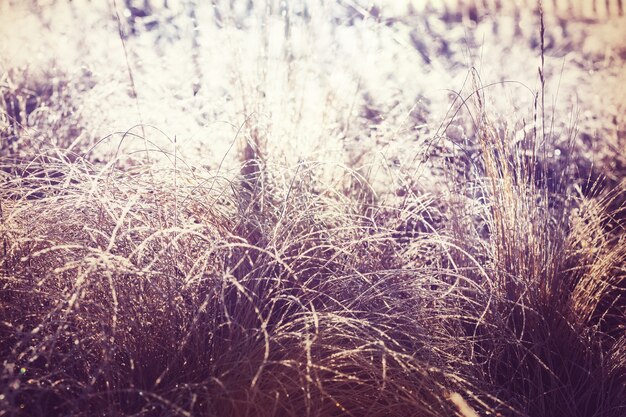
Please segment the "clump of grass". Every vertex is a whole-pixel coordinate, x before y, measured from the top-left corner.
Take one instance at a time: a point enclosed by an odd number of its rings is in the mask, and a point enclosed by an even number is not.
[[[96,414],[273,415],[338,415],[343,414],[396,415],[412,413],[440,415],[449,409],[444,397],[444,377],[429,345],[422,294],[411,289],[414,272],[400,270],[387,246],[393,245],[392,231],[361,217],[358,206],[315,178],[315,167],[305,164],[296,170],[274,171],[273,180],[260,178],[253,184],[180,169],[148,174],[147,167],[124,171],[48,157],[45,162],[31,161],[29,174],[5,175],[2,228],[4,246],[2,303],[3,410],[38,415]],[[61,175],[52,180],[45,174],[50,167]]]
[[[289,169],[258,161],[253,176],[244,168],[238,176],[204,172],[177,162],[175,169],[144,165],[121,169],[113,161],[101,167],[59,150],[20,165],[11,159],[3,171],[2,220],[2,408],[10,415],[331,415],[471,415],[474,411],[528,416],[549,415],[612,416],[624,409],[624,346],[622,290],[624,244],[615,213],[601,212],[612,201],[610,196],[593,201],[582,197],[575,211],[549,206],[550,196],[533,181],[525,163],[491,127],[485,115],[477,137],[483,150],[482,201],[489,232],[459,235],[463,205],[452,205],[441,227],[428,224],[430,206],[426,197],[409,195],[400,206],[374,205],[364,212],[361,199],[342,192],[340,185],[352,181],[363,184],[363,178],[348,170],[330,182],[323,182],[319,163],[303,163]]]
[[[624,262],[623,217],[611,202],[620,201],[624,189],[604,190],[596,200],[577,196],[567,182],[577,182],[564,170],[550,173],[546,170],[549,141],[545,132],[533,132],[521,143],[513,143],[506,129],[498,129],[485,109],[482,89],[477,86],[473,96],[476,132],[475,137],[481,157],[475,162],[474,171],[479,175],[463,177],[468,180],[457,189],[479,193],[483,221],[478,225],[467,216],[468,207],[475,211],[475,202],[454,206],[462,209],[453,211],[451,232],[464,250],[456,250],[456,269],[471,282],[479,282],[478,292],[470,297],[481,304],[467,303],[463,309],[466,335],[471,346],[467,370],[478,368],[469,378],[479,378],[472,386],[486,382],[494,385],[483,389],[499,400],[506,398],[506,404],[490,403],[495,408],[530,416],[551,415],[576,416],[614,416],[624,412],[624,367],[612,354],[623,344],[624,305],[622,301],[625,275],[622,266]],[[487,232],[467,231],[485,224]],[[479,237],[473,244],[470,237]]]

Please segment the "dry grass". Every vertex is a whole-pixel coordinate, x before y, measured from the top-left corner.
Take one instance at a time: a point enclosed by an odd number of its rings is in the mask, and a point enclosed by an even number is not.
[[[299,103],[292,94],[266,99],[250,69],[243,66],[230,91],[239,91],[244,120],[236,124],[226,153],[208,167],[180,157],[181,143],[152,126],[143,125],[93,141],[85,132],[89,123],[71,97],[86,94],[81,80],[67,81],[35,88],[42,77],[13,70],[6,72],[0,98],[6,122],[0,159],[0,416],[432,416],[617,417],[626,413],[626,249],[625,218],[626,184],[576,167],[588,165],[574,132],[559,138],[546,101],[548,84],[541,36],[540,76],[530,122],[502,119],[490,106],[490,90],[472,69],[462,90],[454,94],[444,120],[434,118],[430,102],[421,98],[408,110],[370,81],[348,101],[326,98],[337,114],[320,116],[320,133],[342,141],[351,135],[389,142],[385,146],[345,153],[344,164],[275,153],[276,138],[310,125],[300,113],[282,127],[270,110]],[[386,150],[418,131],[410,157],[387,155]],[[287,87],[302,75],[297,69],[306,59],[285,55]],[[130,108],[142,108],[141,82],[136,74]],[[294,13],[284,26],[297,32],[303,24]],[[94,156],[99,147],[112,144],[105,160]],[[330,11],[330,7],[311,10],[313,20]],[[202,71],[201,59],[196,55],[194,72]],[[357,6],[350,13],[363,17]]]

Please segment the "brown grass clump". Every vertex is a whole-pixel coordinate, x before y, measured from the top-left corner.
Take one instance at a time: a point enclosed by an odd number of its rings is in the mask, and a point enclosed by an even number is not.
[[[436,416],[445,410],[442,375],[426,341],[428,329],[422,327],[423,308],[406,271],[398,270],[386,247],[392,244],[390,232],[368,223],[353,209],[357,206],[315,179],[314,167],[306,165],[272,179],[258,178],[252,187],[214,176],[169,170],[148,176],[144,168],[125,171],[50,158],[29,163],[29,174],[6,175],[3,199],[2,354],[4,360],[2,404],[9,414],[52,415],[82,414],[294,415],[306,410],[309,415],[425,413]]]
[[[625,250],[623,212],[623,188],[601,191],[597,198],[590,199],[576,194],[568,184],[575,183],[565,171],[553,173],[547,170],[547,142],[545,133],[531,132],[523,142],[512,145],[505,130],[498,129],[484,109],[481,88],[474,90],[476,137],[481,155],[475,166],[478,178],[469,177],[460,189],[469,191],[478,189],[487,231],[478,243],[467,243],[468,237],[482,235],[463,228],[477,227],[461,210],[455,213],[451,231],[467,253],[457,249],[459,264],[468,266],[463,274],[470,280],[479,283],[479,292],[470,297],[482,301],[479,308],[468,303],[464,308],[471,353],[468,359],[478,369],[480,381],[493,384],[493,395],[522,415],[537,416],[616,416],[624,411],[624,370],[622,361],[614,356],[623,344],[625,308],[623,300],[625,277],[623,267]]]
[[[616,197],[601,197],[561,205],[534,180],[526,162],[493,130],[485,114],[476,137],[482,147],[481,203],[489,232],[461,234],[465,208],[457,203],[440,226],[428,224],[430,206],[421,196],[407,196],[401,206],[363,206],[363,201],[339,191],[364,179],[349,171],[327,183],[317,175],[320,165],[302,162],[291,170],[252,161],[258,168],[230,178],[194,169],[178,162],[172,170],[144,164],[122,170],[114,161],[101,167],[58,150],[20,164],[13,160],[3,168],[2,211],[2,406],[5,415],[330,415],[446,415],[490,412],[505,415],[617,416],[624,407],[623,265],[625,248],[619,212],[603,212]]]

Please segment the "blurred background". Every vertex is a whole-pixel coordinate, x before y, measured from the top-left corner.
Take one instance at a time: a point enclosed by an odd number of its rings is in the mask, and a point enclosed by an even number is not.
[[[480,86],[488,107],[512,141],[519,140],[536,126],[537,93],[545,89],[544,106],[556,159],[569,157],[569,142],[575,132],[576,164],[581,169],[597,169],[616,182],[624,174],[626,123],[626,28],[621,1],[544,1],[544,65],[541,61],[542,45],[538,3],[531,1],[341,1],[313,0],[278,1],[224,0],[74,0],[1,1],[0,11],[0,116],[1,152],[5,155],[28,155],[49,147],[61,147],[96,162],[109,160],[114,153],[130,154],[147,149],[156,159],[175,153],[191,164],[211,169],[237,162],[242,146],[276,162],[292,164],[300,160],[326,161],[361,168],[375,166],[391,170],[401,167],[410,173],[431,152],[439,157],[462,149],[470,158],[474,121],[470,110],[459,101]],[[545,82],[542,87],[538,70],[542,64]]]

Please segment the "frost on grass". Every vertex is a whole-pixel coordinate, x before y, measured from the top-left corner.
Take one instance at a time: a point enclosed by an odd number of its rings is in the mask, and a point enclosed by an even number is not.
[[[622,416],[626,410],[625,198],[624,169],[623,18],[606,19],[606,9],[586,10],[586,20],[565,17],[547,4],[543,24],[531,9],[453,9],[417,2],[274,2],[117,1],[109,2],[1,2],[0,16],[0,68],[0,415],[59,416],[302,416]]]

